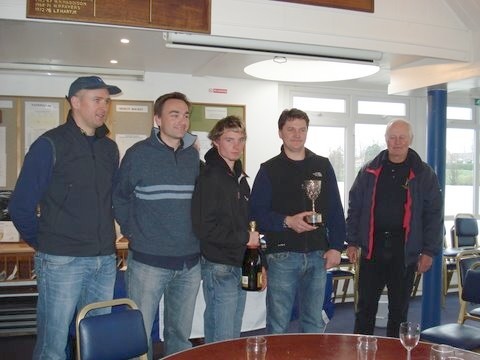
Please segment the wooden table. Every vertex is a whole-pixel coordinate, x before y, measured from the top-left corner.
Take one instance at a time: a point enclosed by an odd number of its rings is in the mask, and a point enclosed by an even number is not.
[[[266,360],[357,360],[356,347],[358,335],[342,334],[286,334],[284,335],[266,335],[267,341],[267,351]],[[225,360],[246,360],[245,352],[246,338],[238,339],[203,345],[162,358],[170,360]],[[398,339],[383,337],[378,337],[378,348],[375,360],[406,360],[406,351]],[[412,360],[429,360],[431,344],[421,342],[412,351]]]
[[[22,241],[18,242],[14,242],[10,243],[4,242],[0,243],[0,255],[15,255],[20,254],[33,255],[35,251],[26,243]]]

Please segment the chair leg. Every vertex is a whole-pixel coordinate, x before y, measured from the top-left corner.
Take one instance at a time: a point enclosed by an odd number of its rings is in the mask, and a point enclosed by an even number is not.
[[[337,291],[338,285],[338,281],[339,280],[335,279],[333,281],[333,303],[335,303]]]
[[[444,307],[445,306],[446,298],[448,291],[450,287],[451,280],[453,276],[453,271],[450,271],[446,270],[445,274],[443,287],[442,302],[442,307]]]
[[[450,286],[450,284],[453,274],[450,270],[448,273],[447,271],[447,278],[445,292],[445,296],[448,292],[448,290]]]
[[[419,285],[421,278],[421,273],[416,273],[415,276],[414,280],[414,284],[412,292],[411,297],[415,297],[418,290]]]
[[[347,292],[350,279],[349,278],[345,278],[344,280],[343,289],[342,287],[343,292],[342,297],[342,303],[344,303],[346,299]]]
[[[467,304],[465,301],[461,301],[459,315],[457,322],[460,324],[463,324],[465,321],[465,315],[467,311]]]

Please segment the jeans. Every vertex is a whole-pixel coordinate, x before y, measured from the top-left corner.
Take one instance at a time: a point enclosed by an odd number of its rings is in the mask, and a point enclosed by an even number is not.
[[[202,257],[202,270],[203,290],[206,307],[204,314],[204,324],[205,342],[207,343],[236,338],[240,337],[242,321],[246,299],[246,293],[241,287],[241,267],[232,266],[211,262]]]
[[[137,304],[142,313],[149,344],[148,358],[152,360],[152,343],[151,336],[152,328],[159,306],[160,300],[164,295],[164,356],[192,347],[189,339],[191,332],[196,299],[201,280],[200,263],[189,269],[185,267],[181,270],[173,270],[147,265],[134,260],[130,253],[128,259],[128,265],[126,273],[126,284],[128,296]]]
[[[323,319],[323,305],[325,293],[326,277],[325,260],[323,259],[324,251],[314,251],[307,253],[284,252],[266,255],[268,266],[267,313],[267,332],[271,334],[279,334],[287,332],[291,317],[296,294],[299,304],[299,319],[301,331],[305,333],[323,333],[326,325]]]
[[[37,339],[32,359],[65,359],[69,328],[76,311],[90,303],[112,299],[116,274],[116,263],[114,255],[91,257],[58,256],[37,252],[35,256],[35,269],[37,276],[38,299],[37,304]],[[92,312],[88,315],[96,315],[109,312],[109,309],[99,309]]]

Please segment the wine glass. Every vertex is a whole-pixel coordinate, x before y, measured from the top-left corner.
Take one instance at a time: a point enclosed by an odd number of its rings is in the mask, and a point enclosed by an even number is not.
[[[401,322],[400,327],[399,334],[402,345],[406,348],[407,352],[407,360],[411,360],[411,350],[418,344],[420,337],[420,326],[418,323],[410,322]]]

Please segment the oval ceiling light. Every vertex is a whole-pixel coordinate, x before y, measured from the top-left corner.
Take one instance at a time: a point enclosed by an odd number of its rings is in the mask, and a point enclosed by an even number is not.
[[[243,69],[245,73],[254,77],[267,80],[291,82],[319,82],[338,81],[365,77],[374,74],[379,71],[379,66],[375,65],[346,62],[321,60],[306,60],[302,59],[288,58],[281,56],[277,56],[270,60],[262,61],[249,65]]]

